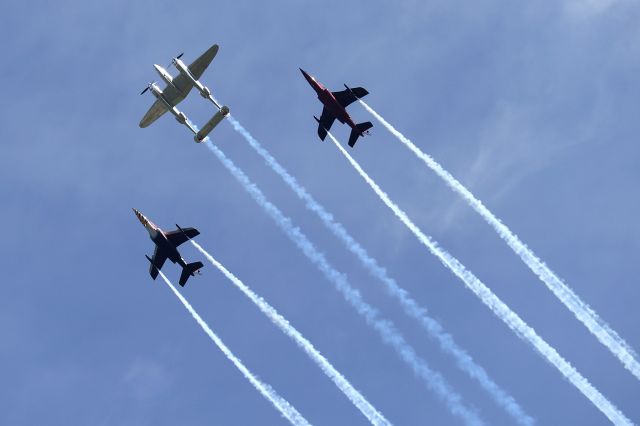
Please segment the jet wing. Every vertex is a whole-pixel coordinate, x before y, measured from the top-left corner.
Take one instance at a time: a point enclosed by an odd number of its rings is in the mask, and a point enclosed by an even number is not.
[[[152,258],[149,273],[154,280],[158,277],[158,272],[162,267],[167,258],[167,257],[164,251],[158,252],[158,247],[156,246],[153,257]]]
[[[368,91],[361,87],[353,88],[337,92],[332,92],[337,101],[345,108],[358,99],[363,97],[367,95]]]
[[[198,230],[194,228],[190,227],[188,228],[182,228],[182,230],[177,230],[168,232],[165,234],[170,243],[176,248],[189,239],[193,238],[200,234]]]
[[[324,140],[334,121],[336,117],[332,115],[326,107],[324,107],[321,116],[318,122],[319,123],[318,130],[318,134],[321,140]]]

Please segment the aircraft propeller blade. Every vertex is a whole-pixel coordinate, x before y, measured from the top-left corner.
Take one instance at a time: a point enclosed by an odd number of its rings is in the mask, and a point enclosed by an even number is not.
[[[176,57],[167,65],[166,69],[168,69],[172,66],[174,65],[174,61],[181,58],[184,54],[184,52],[182,52]]]
[[[149,90],[149,86],[148,86],[139,94],[141,95],[148,91]]]

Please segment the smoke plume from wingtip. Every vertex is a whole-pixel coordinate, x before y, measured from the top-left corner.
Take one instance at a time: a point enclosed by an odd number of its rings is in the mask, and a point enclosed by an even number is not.
[[[332,141],[358,173],[382,200],[425,247],[449,269],[486,305],[519,337],[530,344],[549,362],[557,368],[566,379],[570,382],[602,412],[611,421],[617,425],[632,425],[631,421],[552,347],[537,334],[534,329],[527,324],[471,272],[464,267],[461,263],[420,230],[409,218],[389,197],[348,153],[332,135],[328,133]]]
[[[464,404],[461,397],[438,372],[431,369],[425,361],[418,356],[416,352],[406,341],[392,322],[380,318],[377,310],[363,300],[359,292],[350,285],[344,276],[329,264],[325,257],[297,227],[274,204],[270,202],[258,187],[214,144],[207,141],[206,145],[259,205],[274,221],[302,252],[323,274],[366,321],[373,328],[378,332],[384,343],[390,345],[400,357],[427,386],[431,390],[445,403],[451,413],[460,418],[468,425],[480,425],[484,423],[476,412]]]
[[[360,101],[364,108],[370,113],[400,141],[442,179],[452,190],[460,195],[495,231],[547,287],[602,344],[609,349],[612,353],[636,378],[640,380],[640,363],[637,355],[631,346],[614,330],[560,278],[525,244],[473,194],[430,156],[422,151],[361,99]]]
[[[244,376],[266,399],[270,401],[291,424],[295,426],[310,426],[310,424],[289,402],[282,397],[270,386],[261,381],[238,359],[222,341],[211,329],[184,297],[177,290],[160,270],[159,273],[164,281],[193,317],[209,337],[224,354],[241,372]]]
[[[311,196],[308,192],[235,118],[229,116],[229,122],[234,128],[264,160],[269,167],[278,175],[305,204],[306,208],[317,215],[328,229],[354,254],[369,273],[383,283],[389,295],[396,298],[400,303],[406,314],[418,321],[429,334],[433,338],[439,343],[442,350],[454,358],[457,366],[472,378],[478,381],[483,389],[521,425],[534,425],[534,419],[526,413],[514,398],[496,384],[482,367],[476,363],[470,355],[456,343],[451,335],[446,332],[438,321],[428,315],[427,309],[421,306],[411,297],[407,291],[399,286],[394,279],[390,277],[385,269],[352,237],[341,223],[337,222],[331,213]]]
[[[378,425],[382,426],[391,424],[380,412],[368,402],[360,392],[356,390],[342,374],[336,370],[334,366],[296,329],[281,315],[261,297],[256,294],[252,290],[214,258],[196,242],[191,240],[192,244],[206,257],[209,262],[217,268],[268,317],[271,321],[296,343],[336,385],[348,398],[367,418],[374,425]]]

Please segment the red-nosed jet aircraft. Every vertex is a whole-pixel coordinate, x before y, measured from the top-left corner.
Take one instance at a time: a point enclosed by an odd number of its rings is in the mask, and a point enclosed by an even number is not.
[[[167,258],[174,263],[178,263],[183,269],[180,277],[179,284],[183,287],[190,276],[195,276],[203,266],[202,262],[195,262],[187,264],[178,251],[177,247],[189,239],[199,235],[199,231],[194,228],[182,228],[176,224],[177,230],[166,233],[157,226],[136,209],[134,208],[134,213],[149,233],[150,238],[156,245],[154,253],[152,258],[146,257],[151,264],[150,269],[150,274],[154,281]]]
[[[318,130],[318,134],[321,140],[324,140],[335,119],[338,119],[342,124],[347,123],[352,129],[348,144],[352,148],[355,144],[358,137],[369,134],[368,130],[373,126],[371,122],[355,123],[346,111],[346,107],[358,99],[367,95],[368,91],[360,86],[352,89],[345,85],[346,90],[338,92],[332,92],[327,89],[313,77],[300,68],[300,70],[305,78],[316,92],[320,100],[324,105],[320,119],[314,116],[319,125]]]

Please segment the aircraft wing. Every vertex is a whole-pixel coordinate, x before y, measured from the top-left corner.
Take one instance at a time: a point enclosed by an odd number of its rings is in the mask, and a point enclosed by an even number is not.
[[[190,72],[197,81],[202,75],[217,54],[219,46],[215,44],[188,66]],[[186,97],[194,85],[191,80],[181,73],[173,80],[174,85],[180,89],[184,97]],[[169,87],[166,89],[174,89]]]
[[[170,105],[175,106],[185,98],[193,86],[191,82],[184,77],[184,81],[179,84],[175,82],[183,75],[181,75],[174,80],[174,86],[168,85],[163,89],[162,93],[164,98]],[[142,128],[147,127],[155,121],[166,112],[168,111],[167,107],[162,100],[157,99],[142,119],[139,125]],[[180,91],[176,90],[175,86],[180,89]]]
[[[192,81],[181,73],[177,77],[173,79],[173,86],[167,85],[163,90],[163,96],[171,106],[175,106],[187,96],[193,87]],[[196,80],[198,80],[217,54],[219,46],[215,44],[188,66],[190,72]],[[158,99],[148,111],[140,122],[139,126],[143,128],[147,127],[155,121],[167,111],[166,105],[162,101]]]
[[[153,257],[152,258],[149,272],[154,281],[158,275],[158,272],[162,267],[167,258],[166,254],[162,251],[158,253],[158,247],[156,246]]]
[[[337,118],[331,114],[326,107],[324,107],[321,116],[318,122],[319,123],[318,130],[318,134],[321,140],[324,140],[334,121]]]
[[[337,101],[345,108],[358,99],[363,97],[367,95],[368,91],[361,87],[353,88],[337,92],[332,92]]]
[[[217,44],[215,44],[211,47],[191,64],[189,66],[189,70],[195,79],[199,79],[217,54],[219,47]]]
[[[143,128],[147,127],[155,121],[167,111],[166,105],[158,98],[152,105],[150,109],[147,112],[142,119],[139,124],[140,127]]]
[[[176,248],[183,243],[189,239],[193,238],[200,234],[198,230],[189,226],[188,228],[182,228],[182,231],[178,230],[168,232],[165,234],[170,243]]]

